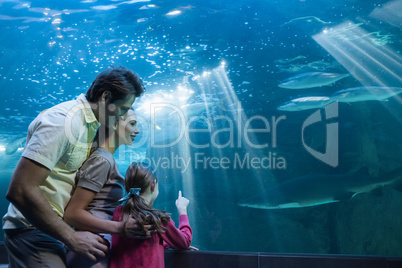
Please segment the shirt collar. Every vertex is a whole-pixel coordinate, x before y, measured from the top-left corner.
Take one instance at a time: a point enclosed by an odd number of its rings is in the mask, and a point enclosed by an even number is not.
[[[91,107],[84,94],[80,94],[77,98],[77,101],[84,106],[83,112],[84,112],[85,121],[88,123],[95,123],[99,124],[99,123],[95,116]]]

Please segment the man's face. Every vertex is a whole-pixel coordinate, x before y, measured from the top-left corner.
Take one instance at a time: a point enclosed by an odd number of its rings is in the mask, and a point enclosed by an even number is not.
[[[131,94],[128,94],[125,99],[115,101],[114,103],[110,103],[107,108],[106,111],[106,115],[105,122],[106,126],[111,127],[113,127],[119,119],[119,117],[123,117],[124,119],[127,114],[127,113],[131,108],[135,100],[135,96]]]

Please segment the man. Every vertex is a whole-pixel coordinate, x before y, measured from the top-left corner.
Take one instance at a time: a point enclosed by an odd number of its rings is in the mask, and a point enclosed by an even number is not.
[[[134,73],[123,67],[113,67],[104,71],[97,76],[84,97],[83,93],[75,100],[62,103],[42,112],[29,126],[25,148],[12,176],[6,198],[11,202],[7,213],[3,219],[3,228],[5,232],[5,242],[9,255],[10,267],[65,267],[65,245],[71,249],[93,260],[100,257],[104,257],[108,249],[106,241],[97,234],[75,231],[62,220],[65,208],[69,200],[75,181],[75,173],[89,154],[92,142],[99,125],[113,126],[120,116],[124,116],[131,107],[136,97],[140,96],[144,91],[140,78]]]

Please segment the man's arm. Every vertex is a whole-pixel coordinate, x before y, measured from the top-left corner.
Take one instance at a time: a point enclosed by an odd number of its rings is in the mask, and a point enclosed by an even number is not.
[[[50,170],[34,161],[24,157],[21,157],[11,178],[10,185],[6,197],[35,227],[42,231],[63,242],[73,250],[86,256],[95,261],[97,256],[104,257],[108,248],[104,239],[98,235],[87,232],[76,232],[68,225],[54,212],[46,199],[43,195],[39,187],[42,182],[44,182],[50,173]]]

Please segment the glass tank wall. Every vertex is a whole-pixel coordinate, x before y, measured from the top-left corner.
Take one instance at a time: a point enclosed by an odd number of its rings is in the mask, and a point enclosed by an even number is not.
[[[400,209],[402,205],[402,165],[400,158],[402,151],[401,101],[402,83],[401,52],[402,0],[267,0],[195,1],[115,0],[46,1],[0,0],[0,196],[0,213],[4,216],[8,205],[5,195],[12,173],[22,152],[29,123],[43,110],[86,92],[96,75],[110,65],[123,65],[137,72],[144,80],[147,92],[133,104],[139,119],[140,133],[131,147],[121,147],[115,154],[122,175],[132,161],[146,161],[154,167],[159,180],[160,194],[154,205],[171,213],[176,223],[178,215],[174,204],[179,190],[190,200],[189,216],[194,235],[192,245],[202,250],[402,256],[402,234]]]

